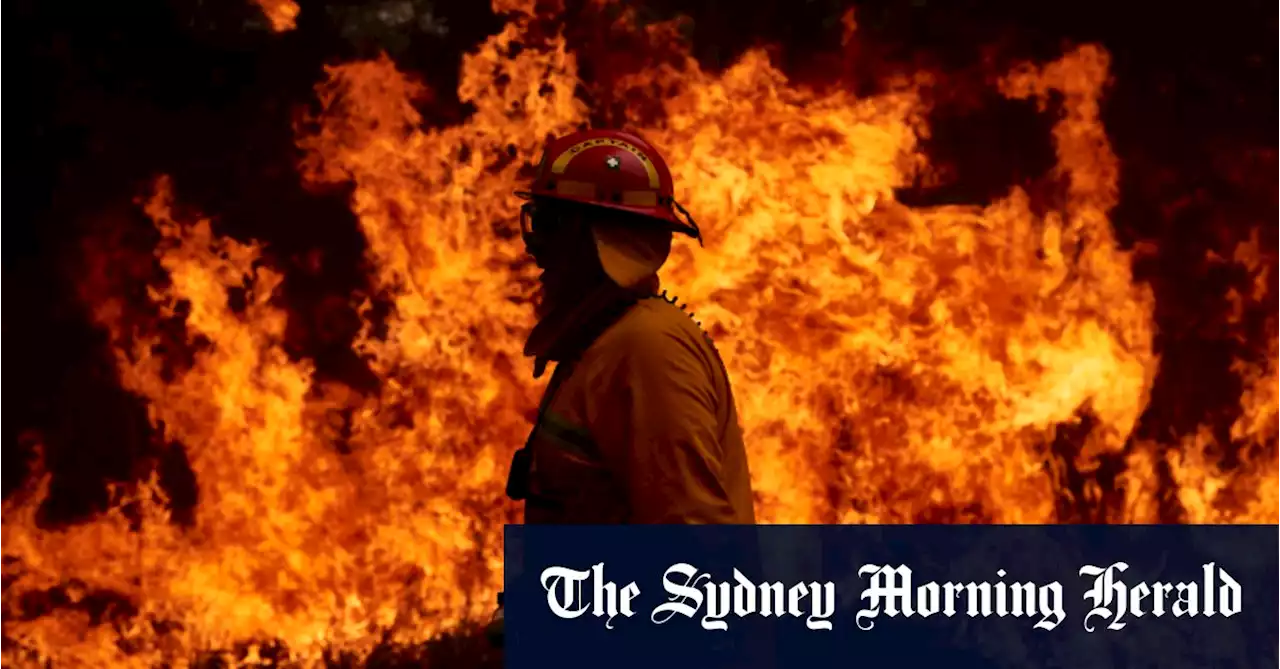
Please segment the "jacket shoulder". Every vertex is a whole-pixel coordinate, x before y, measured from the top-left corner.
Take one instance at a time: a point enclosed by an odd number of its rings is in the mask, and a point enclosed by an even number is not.
[[[690,314],[666,299],[657,296],[640,300],[633,306],[589,348],[588,355],[594,357],[643,359],[652,357],[663,358],[687,358],[691,356],[705,364],[710,362],[711,344]]]
[[[602,336],[602,343],[618,343],[639,344],[640,340],[656,342],[667,340],[702,339],[703,335],[689,314],[667,300],[660,297],[651,297],[640,300]]]

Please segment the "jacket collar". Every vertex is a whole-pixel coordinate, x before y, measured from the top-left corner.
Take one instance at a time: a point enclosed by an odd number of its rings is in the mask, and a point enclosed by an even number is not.
[[[632,288],[623,288],[608,280],[603,281],[582,299],[574,303],[555,308],[541,319],[532,330],[525,344],[524,354],[535,358],[534,378],[540,378],[550,360],[559,363],[574,359],[638,299],[656,293],[659,283],[656,275]]]

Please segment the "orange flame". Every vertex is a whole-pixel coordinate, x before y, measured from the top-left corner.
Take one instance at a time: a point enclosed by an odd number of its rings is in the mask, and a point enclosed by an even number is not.
[[[295,28],[297,16],[300,12],[300,8],[294,0],[254,0],[270,23],[273,30],[277,32],[284,32]]]
[[[1212,523],[1248,522],[1277,523],[1280,506],[1280,479],[1275,452],[1280,422],[1280,375],[1277,368],[1279,338],[1274,315],[1268,321],[1268,348],[1260,362],[1236,360],[1231,368],[1241,380],[1244,389],[1240,399],[1241,413],[1231,427],[1229,438],[1239,449],[1238,462],[1226,462],[1224,446],[1207,427],[1182,438],[1179,448],[1168,451],[1166,458],[1178,487],[1178,500],[1195,522]],[[1256,229],[1250,239],[1238,245],[1232,260],[1251,271],[1254,278],[1253,290],[1247,296],[1232,290],[1226,298],[1236,307],[1231,320],[1238,320],[1245,304],[1263,303],[1273,267],[1264,266]]]
[[[151,290],[152,301],[168,314],[185,313],[186,335],[199,352],[176,372],[150,338],[137,334],[114,306],[93,312],[116,344],[121,382],[146,401],[154,426],[187,448],[201,494],[191,528],[171,524],[159,485],[147,481],[95,521],[54,532],[34,524],[44,476],[4,505],[5,607],[17,612],[23,595],[72,584],[71,601],[111,592],[133,608],[103,623],[76,606],[7,619],[5,662],[141,667],[229,649],[279,640],[300,663],[315,663],[326,649],[366,654],[383,638],[414,644],[487,613],[501,581],[501,525],[516,516],[501,494],[502,469],[523,436],[538,392],[521,352],[521,336],[531,323],[510,194],[546,136],[584,124],[589,109],[575,97],[577,62],[559,37],[529,47],[530,17],[516,13],[504,30],[465,58],[458,96],[476,112],[459,126],[423,131],[414,103],[426,91],[385,58],[332,67],[317,91],[324,112],[298,141],[306,156],[299,170],[310,184],[348,182],[376,287],[394,300],[384,331],[366,327],[354,346],[382,382],[373,394],[314,379],[310,363],[289,358],[282,345],[286,315],[271,299],[283,276],[262,264],[259,246],[217,237],[207,221],[175,219],[168,180],[143,205],[164,240],[155,252],[170,281]],[[663,91],[664,121],[643,131],[667,153],[685,206],[697,213],[709,243],[703,253],[680,247],[663,279],[699,310],[733,374],[752,459],[759,517],[766,522],[1057,522],[1063,501],[1099,508],[1100,485],[1088,477],[1105,457],[1123,459],[1123,509],[1103,521],[1157,522],[1155,467],[1169,465],[1189,522],[1277,522],[1277,353],[1274,342],[1266,364],[1237,368],[1248,388],[1232,438],[1250,446],[1243,464],[1222,465],[1210,434],[1194,434],[1176,448],[1131,441],[1155,373],[1152,292],[1132,279],[1129,254],[1118,248],[1108,217],[1117,200],[1117,163],[1097,115],[1108,68],[1105,51],[1083,47],[1044,67],[1019,67],[999,84],[1006,97],[1034,99],[1058,120],[1053,133],[1067,198],[1059,209],[1038,214],[1018,187],[992,203],[912,209],[895,201],[895,193],[929,168],[916,143],[926,130],[921,92],[928,79],[902,80],[874,98],[813,91],[789,82],[762,52],[751,51],[722,74],[705,73],[692,58],[632,76],[620,87]],[[1054,452],[1056,430],[1077,423],[1091,426],[1074,450]],[[1256,249],[1242,248],[1236,260],[1263,276]],[[1063,484],[1063,466],[1086,475],[1078,490]]]

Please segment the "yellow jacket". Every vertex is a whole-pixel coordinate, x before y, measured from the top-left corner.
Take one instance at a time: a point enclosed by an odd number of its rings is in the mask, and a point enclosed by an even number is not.
[[[529,440],[525,522],[561,524],[754,524],[753,498],[743,440],[728,376],[713,344],[685,312],[659,296],[639,299],[577,356],[576,362],[559,362],[544,398],[540,418]]]

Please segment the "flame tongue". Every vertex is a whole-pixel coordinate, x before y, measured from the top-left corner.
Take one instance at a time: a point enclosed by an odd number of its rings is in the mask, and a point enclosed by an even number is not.
[[[518,13],[506,28],[465,58],[458,96],[476,112],[460,126],[424,131],[413,104],[425,91],[385,59],[333,66],[317,91],[323,110],[314,133],[300,137],[305,180],[354,183],[351,207],[367,240],[374,284],[393,301],[384,332],[367,327],[354,346],[381,382],[371,393],[315,381],[310,364],[288,357],[282,345],[286,316],[270,299],[283,277],[260,263],[258,247],[214,236],[207,221],[176,221],[165,180],[145,207],[164,239],[156,254],[170,281],[150,294],[163,311],[185,314],[186,335],[199,352],[179,371],[114,308],[94,312],[116,340],[121,382],[147,402],[153,424],[186,448],[200,487],[195,522],[188,530],[168,522],[165,500],[154,481],[138,487],[113,513],[61,532],[40,532],[33,521],[39,488],[5,502],[6,611],[21,612],[23,595],[65,586],[72,604],[37,618],[7,617],[5,661],[45,658],[94,666],[146,666],[239,647],[241,660],[270,652],[251,645],[275,639],[297,660],[317,661],[326,648],[366,654],[384,637],[408,645],[487,614],[499,585],[501,526],[515,511],[500,500],[502,467],[523,437],[536,394],[519,347],[532,318],[525,286],[533,277],[514,235],[494,234],[514,226],[511,193],[545,137],[583,124],[588,110],[575,96],[576,63],[558,37],[515,51],[531,19]],[[816,93],[790,84],[761,52],[751,52],[722,74],[704,73],[693,60],[628,77],[620,90],[666,90],[664,123],[645,132],[669,156],[684,204],[704,221],[708,247],[697,256],[679,247],[665,278],[695,305],[731,369],[751,453],[760,518],[772,522],[1049,522],[1080,519],[1135,522],[1160,521],[1154,470],[1170,468],[1187,521],[1276,521],[1276,349],[1262,365],[1242,365],[1244,412],[1231,438],[1256,445],[1233,471],[1218,466],[1211,436],[1195,435],[1176,450],[1131,439],[1155,374],[1151,292],[1133,281],[1128,254],[1118,249],[1107,217],[1117,198],[1117,164],[1098,118],[1098,98],[1108,70],[1105,52],[1085,46],[1044,67],[1020,67],[1000,84],[1009,98],[1059,99],[1054,137],[1067,196],[1061,209],[1037,215],[1021,189],[986,205],[910,209],[893,198],[928,165],[916,149],[925,111],[912,81],[876,97]],[[106,625],[77,603],[108,594],[120,602]],[[1122,470],[1112,491],[1090,476],[1105,462]],[[1057,469],[1066,466],[1082,476],[1072,484]]]

